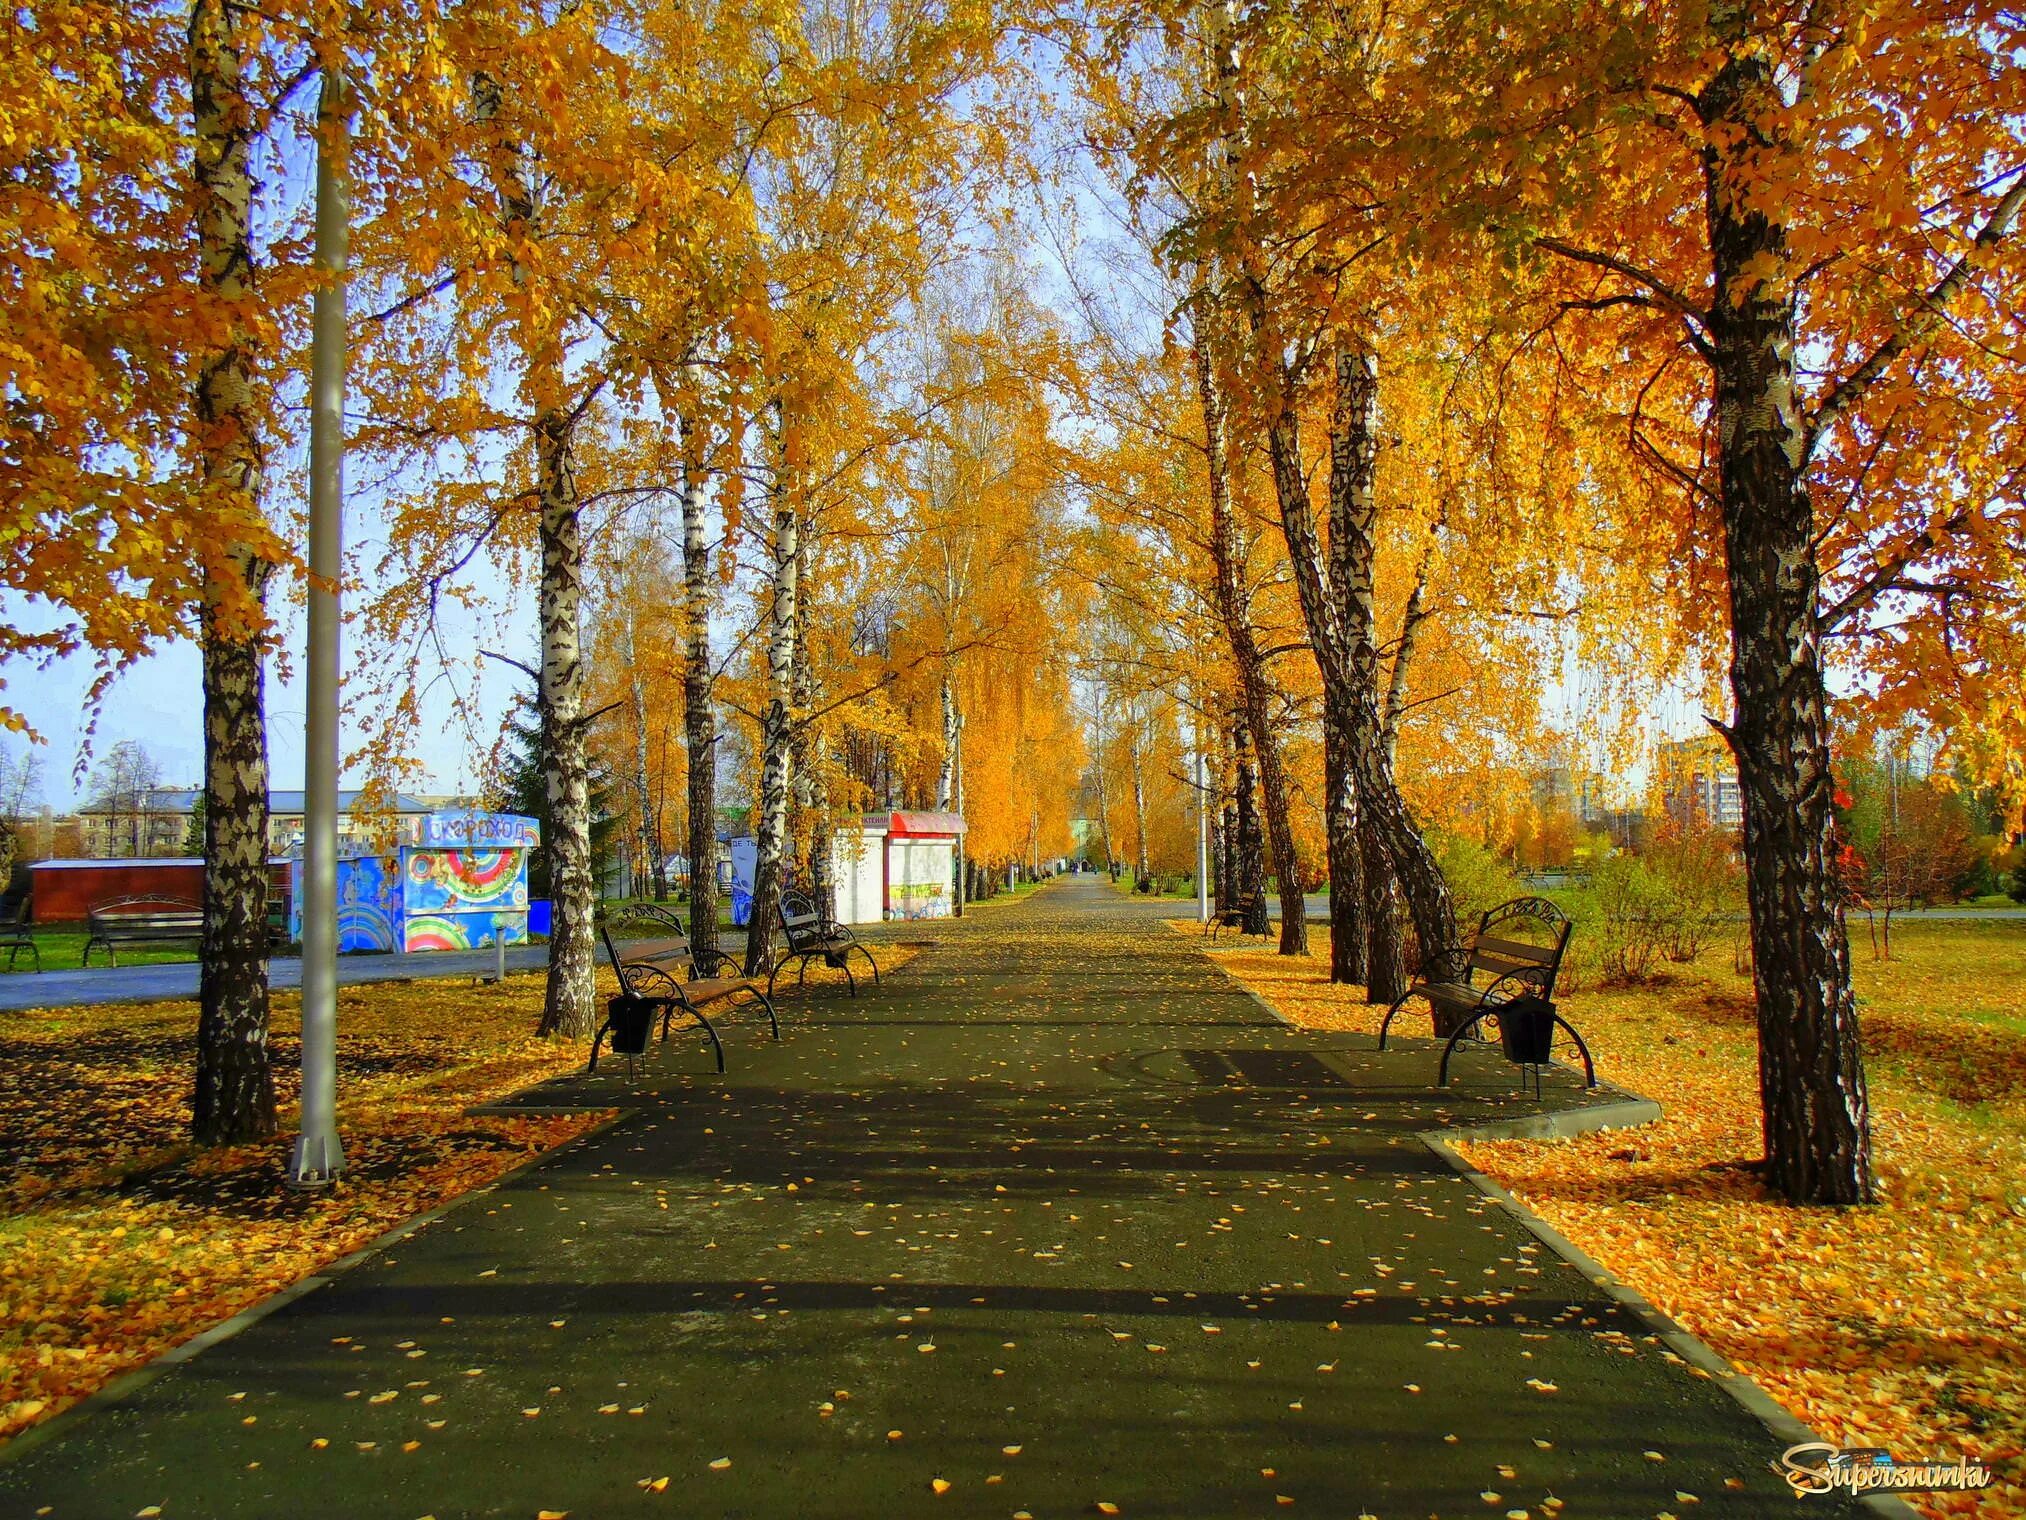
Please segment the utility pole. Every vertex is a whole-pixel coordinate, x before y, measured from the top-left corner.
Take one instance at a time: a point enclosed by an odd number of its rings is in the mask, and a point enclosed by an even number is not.
[[[964,781],[962,741],[964,718],[961,712],[957,716],[955,732],[954,797],[958,823],[954,853],[955,888],[953,916],[963,917],[968,894],[966,875],[967,858],[966,849],[966,826],[964,820]]]
[[[286,1176],[292,1187],[323,1187],[342,1174],[345,1162],[335,1123],[337,894],[336,887],[340,605],[343,490],[343,406],[346,360],[346,277],[349,211],[350,102],[340,54],[326,64],[320,91],[314,262],[321,277],[313,303],[309,539],[303,922],[301,1127]]]
[[[1207,776],[1202,743],[1202,725],[1200,716],[1191,716],[1191,743],[1197,806],[1197,900],[1199,922],[1208,923],[1210,918],[1208,799]]]

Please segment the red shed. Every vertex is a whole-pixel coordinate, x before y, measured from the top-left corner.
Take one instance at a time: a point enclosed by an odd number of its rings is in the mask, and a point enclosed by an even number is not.
[[[127,897],[158,897],[198,904],[202,902],[204,863],[201,858],[182,857],[151,859],[46,860],[32,864],[32,910],[35,923],[82,923],[94,906]],[[270,861],[271,892],[274,897],[285,897],[289,889],[289,862],[284,859]]]

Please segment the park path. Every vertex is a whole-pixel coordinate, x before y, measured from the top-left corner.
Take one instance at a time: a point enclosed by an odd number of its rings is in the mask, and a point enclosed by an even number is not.
[[[522,1095],[527,1105],[627,1104],[620,1122],[471,1199],[350,1271],[0,1466],[0,1515],[230,1517],[740,1517],[1169,1516],[1645,1516],[1693,1514],[1788,1514],[1793,1504],[1766,1467],[1779,1443],[1417,1139],[1424,1128],[1526,1111],[1505,1067],[1482,1066],[1438,1102],[1424,1050],[1372,1055],[1365,1039],[1288,1031],[1158,920],[1172,905],[1128,903],[1087,877],[953,923],[900,928],[934,942],[875,995],[785,997],[782,1043],[747,1022],[727,1031],[730,1075],[717,1078],[692,1038],[672,1039],[642,1077],[568,1078]],[[1550,1081],[1550,1105],[1581,1101]]]

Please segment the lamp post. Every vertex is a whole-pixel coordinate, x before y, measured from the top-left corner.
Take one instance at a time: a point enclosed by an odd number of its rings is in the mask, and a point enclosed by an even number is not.
[[[343,485],[343,405],[346,359],[346,275],[349,211],[349,101],[341,58],[325,66],[319,107],[314,259],[320,278],[313,304],[307,625],[302,1010],[302,1084],[300,1129],[286,1178],[294,1187],[324,1187],[344,1172],[344,1157],[336,1126],[336,890],[339,644]]]
[[[1203,724],[1200,712],[1191,711],[1190,731],[1193,779],[1197,804],[1197,900],[1199,922],[1207,923],[1211,917],[1209,875],[1207,774],[1203,749]]]

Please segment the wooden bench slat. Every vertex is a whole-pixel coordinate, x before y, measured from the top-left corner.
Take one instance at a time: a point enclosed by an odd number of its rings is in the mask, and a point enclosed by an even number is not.
[[[690,980],[681,984],[684,992],[694,1004],[707,1004],[721,1000],[741,990],[757,990],[760,985],[757,979],[744,977]]]
[[[1556,959],[1557,952],[1554,947],[1514,941],[1488,936],[1481,936],[1474,943],[1472,950],[1473,955],[1484,953],[1495,954],[1536,964],[1546,964]]]

